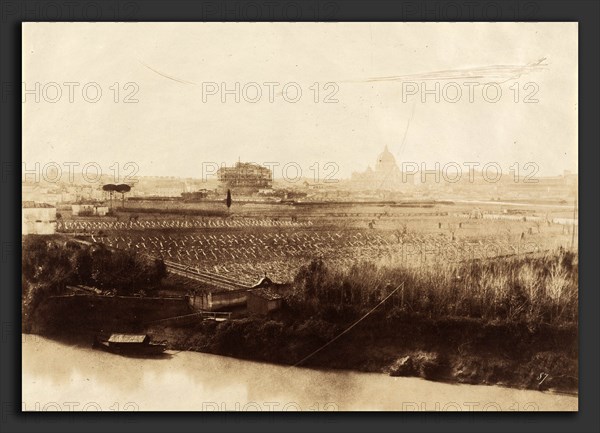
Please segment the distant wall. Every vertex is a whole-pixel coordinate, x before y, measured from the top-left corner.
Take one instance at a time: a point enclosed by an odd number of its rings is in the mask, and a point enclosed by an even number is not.
[[[195,294],[190,296],[190,304],[194,309],[211,311],[224,310],[228,308],[246,305],[248,301],[248,294],[252,292],[252,288],[226,291],[212,292],[208,291]],[[293,289],[293,284],[274,284],[267,286],[272,290],[283,296],[289,294]],[[275,307],[279,309],[280,305]]]
[[[209,292],[194,294],[190,299],[190,303],[195,309],[199,309],[213,311],[230,307],[245,305],[247,298],[247,289],[243,289],[239,290],[235,290],[219,292]]]
[[[36,328],[61,331],[70,328],[86,331],[125,331],[142,329],[147,322],[177,316],[188,314],[192,311],[187,298],[130,297],[116,296],[102,296],[83,294],[50,297],[37,309],[34,319],[34,333]]]
[[[252,314],[256,314],[265,315],[272,311],[280,309],[283,303],[283,299],[270,299],[272,300],[265,299],[250,292],[248,295],[247,304],[248,312]]]

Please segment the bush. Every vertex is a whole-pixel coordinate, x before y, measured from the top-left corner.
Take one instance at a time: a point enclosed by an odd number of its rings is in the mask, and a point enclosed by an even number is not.
[[[35,304],[48,296],[64,293],[67,285],[88,285],[105,289],[116,290],[117,294],[131,294],[141,291],[150,292],[158,289],[167,272],[165,264],[162,260],[149,260],[132,251],[113,251],[101,246],[90,246],[71,241],[64,242],[52,237],[34,236],[27,236],[23,241],[22,267],[23,281],[23,301]]]
[[[490,321],[502,320],[516,322],[563,324],[576,322],[578,309],[578,259],[575,253],[561,249],[541,256],[531,257],[526,256],[443,264],[429,267],[378,267],[370,263],[359,263],[347,270],[333,271],[321,260],[315,260],[300,269],[295,279],[296,292],[287,299],[289,308],[297,313],[321,314],[326,310],[331,315],[347,319],[367,311],[399,287],[384,308],[391,306],[405,312],[420,314],[433,318],[453,316],[484,319]]]

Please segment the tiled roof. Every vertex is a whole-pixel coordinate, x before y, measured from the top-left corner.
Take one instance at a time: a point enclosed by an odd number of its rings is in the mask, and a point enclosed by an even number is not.
[[[262,298],[267,300],[271,300],[282,299],[283,297],[274,291],[270,289],[266,288],[257,288],[259,289],[255,289],[248,291],[251,293]]]
[[[31,201],[23,201],[22,204],[22,208],[53,208],[56,207],[49,204]]]
[[[267,286],[274,284],[273,283],[271,279],[265,276],[266,277],[262,277],[258,283],[251,287],[256,288]]]

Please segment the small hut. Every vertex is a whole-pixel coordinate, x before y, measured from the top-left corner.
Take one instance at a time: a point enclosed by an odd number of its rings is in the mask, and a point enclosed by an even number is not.
[[[284,298],[269,288],[264,287],[251,290],[248,291],[247,302],[247,308],[249,313],[252,314],[265,315],[281,308]]]

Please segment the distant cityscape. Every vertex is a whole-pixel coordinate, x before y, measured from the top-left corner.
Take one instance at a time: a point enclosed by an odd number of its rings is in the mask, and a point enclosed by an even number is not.
[[[114,194],[102,187],[112,182],[109,176],[104,176],[95,183],[90,183],[80,175],[74,177],[73,182],[23,181],[22,186],[23,234],[52,234],[62,210],[67,210],[74,216],[88,216],[103,217],[110,216],[112,207],[125,207],[127,202],[133,203],[167,201],[186,203],[222,201],[229,189],[236,202],[265,202],[269,203],[286,202],[356,202],[422,200],[446,200],[471,199],[504,202],[523,200],[530,202],[540,200],[545,203],[572,205],[577,193],[578,175],[565,171],[562,175],[527,179],[517,179],[508,173],[493,182],[487,181],[482,172],[471,171],[460,176],[459,181],[449,181],[437,173],[402,173],[395,158],[386,146],[375,159],[373,168],[369,165],[363,172],[353,172],[351,178],[317,182],[313,179],[303,178],[292,182],[273,178],[272,170],[258,164],[238,161],[232,166],[219,168],[214,179],[208,179],[150,176],[140,176],[130,183],[131,191],[121,194],[120,200],[113,200]]]
[[[458,180],[448,179],[439,173],[425,172],[402,172],[393,155],[386,147],[374,160],[374,169],[369,164],[363,172],[353,172],[350,179],[327,179],[317,180],[306,177],[289,180],[274,178],[272,170],[255,163],[237,162],[231,166],[219,168],[215,176],[207,179],[166,176],[137,176],[134,181],[126,182],[132,187],[125,200],[170,198],[190,201],[222,199],[228,189],[240,200],[301,200],[305,201],[356,200],[397,200],[417,198],[433,198],[464,197],[495,200],[535,199],[542,193],[546,199],[565,199],[576,195],[578,175],[567,171],[557,176],[515,178],[513,174],[505,173],[489,182],[481,171],[471,170],[462,174]],[[39,182],[24,177],[22,184],[22,200],[56,205],[63,203],[94,203],[107,201],[110,195],[101,187],[114,180],[106,174],[93,183],[79,175],[75,175],[73,181],[48,182],[41,178]]]

